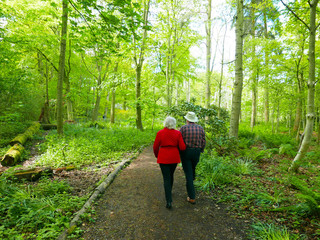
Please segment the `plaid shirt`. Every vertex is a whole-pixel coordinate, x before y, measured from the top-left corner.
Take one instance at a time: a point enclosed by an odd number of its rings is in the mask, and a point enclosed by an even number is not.
[[[206,144],[205,135],[204,129],[200,126],[194,123],[188,123],[188,124],[181,127],[180,131],[182,135],[184,141],[188,149],[189,148],[200,148],[201,150],[201,152],[203,152]]]

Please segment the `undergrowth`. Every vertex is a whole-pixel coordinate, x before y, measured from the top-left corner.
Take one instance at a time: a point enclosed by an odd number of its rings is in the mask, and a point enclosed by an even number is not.
[[[151,144],[155,137],[156,132],[149,130],[141,131],[133,128],[115,127],[110,127],[103,123],[97,124],[87,124],[83,126],[79,124],[71,125],[66,125],[64,129],[64,136],[60,138],[55,130],[46,136],[46,141],[38,146],[39,149],[42,153],[37,161],[37,165],[57,167],[72,165],[77,167],[85,165],[98,164],[107,165],[112,161],[117,161],[123,157],[124,153],[135,151],[140,147],[147,144]]]
[[[17,239],[56,239],[61,231],[63,229],[67,226],[74,212],[78,210],[83,204],[85,200],[85,197],[80,197],[72,196],[70,187],[65,181],[53,181],[47,178],[41,179],[38,183],[33,185],[20,183],[14,183],[2,176],[0,179],[0,219],[1,223],[0,230],[0,239],[16,240]]]
[[[320,185],[319,168],[320,162],[319,157],[320,147],[314,143],[301,165],[299,174],[289,173],[288,169],[297,151],[298,147],[294,139],[288,135],[283,126],[277,134],[271,132],[270,126],[261,124],[255,127],[253,133],[249,127],[241,125],[239,129],[239,137],[238,141],[233,140],[231,145],[227,143],[205,152],[202,156],[197,168],[197,174],[196,185],[198,189],[206,192],[219,202],[225,202],[234,213],[240,218],[254,219],[251,239],[289,239],[320,239]],[[222,155],[222,148],[228,149]]]

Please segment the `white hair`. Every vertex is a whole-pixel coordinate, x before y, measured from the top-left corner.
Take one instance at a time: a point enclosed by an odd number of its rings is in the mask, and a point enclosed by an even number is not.
[[[176,127],[176,119],[172,117],[168,116],[170,117],[167,117],[164,121],[164,127],[168,128],[169,129],[175,129]]]

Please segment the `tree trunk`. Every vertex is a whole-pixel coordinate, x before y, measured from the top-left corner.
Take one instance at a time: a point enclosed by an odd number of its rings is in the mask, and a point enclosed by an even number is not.
[[[65,74],[65,66],[66,44],[67,34],[68,12],[68,0],[62,0],[63,9],[61,37],[60,46],[59,68],[59,69],[57,85],[57,131],[59,135],[63,135],[63,82]]]
[[[235,78],[233,95],[232,100],[232,106],[230,120],[230,125],[229,136],[236,138],[238,137],[239,121],[241,106],[242,89],[243,81],[243,58],[242,60],[243,52],[243,0],[237,0],[237,8],[236,31],[236,51],[235,58],[236,56],[235,65]]]
[[[141,76],[142,68],[144,60],[144,53],[146,46],[147,34],[147,30],[148,18],[150,6],[150,0],[149,0],[145,2],[144,3],[144,11],[143,15],[144,19],[144,23],[143,24],[145,28],[144,27],[143,33],[142,42],[140,47],[134,49],[134,57],[136,69],[136,120],[136,126],[139,130],[143,131],[142,120],[141,98]],[[134,35],[133,37],[135,45],[136,43],[136,39]],[[139,53],[137,53],[138,48],[139,49]]]
[[[116,91],[114,87],[111,92],[111,105],[110,118],[110,122],[113,124],[115,121],[115,107],[116,95],[115,91]]]
[[[136,69],[136,102],[137,100],[136,107],[136,125],[139,130],[143,130],[142,121],[142,117],[141,100],[141,70],[142,66],[138,66]]]
[[[113,123],[115,122],[115,106],[116,96],[116,92],[115,83],[114,84],[114,85],[111,91],[111,96],[112,94],[111,99],[112,99],[111,106],[110,118],[110,122]],[[117,73],[118,69],[118,62],[116,62],[114,69],[114,74],[115,74]],[[113,80],[115,82],[116,76],[114,75]]]
[[[277,118],[276,133],[280,132],[279,131],[279,127],[280,119],[280,100],[278,100],[277,103]]]
[[[210,67],[211,63],[211,35],[212,29],[211,25],[212,25],[211,21],[212,1],[213,0],[208,0],[207,16],[206,31],[206,87],[205,94],[206,98],[205,103],[206,108],[208,109],[210,108],[210,104],[211,90],[210,91],[211,83],[211,71]]]
[[[309,58],[309,67],[308,90],[308,94],[307,117],[306,115],[307,120],[306,127],[304,131],[304,137],[300,148],[291,165],[290,170],[293,171],[297,171],[299,167],[299,163],[302,159],[308,150],[312,137],[315,114],[314,98],[315,96],[315,47],[316,25],[316,13],[317,7],[319,0],[313,0],[310,4],[310,20],[309,52],[308,56]]]
[[[265,78],[264,101],[264,119],[267,124],[269,121],[269,92],[268,79],[269,75],[267,74],[266,73]],[[264,9],[264,35],[265,39],[268,39],[268,33],[267,16],[266,9]],[[268,67],[269,61],[269,54],[267,49],[265,52],[265,67]]]

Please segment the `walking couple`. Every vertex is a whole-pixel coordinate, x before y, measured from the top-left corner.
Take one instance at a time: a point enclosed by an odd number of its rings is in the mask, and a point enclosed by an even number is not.
[[[186,120],[186,125],[182,126],[179,131],[175,130],[176,126],[176,119],[172,117],[167,117],[164,122],[164,128],[158,132],[153,146],[153,150],[161,169],[163,177],[166,201],[167,202],[166,207],[171,210],[172,206],[172,189],[174,178],[174,172],[178,163],[182,162],[182,164],[186,179],[186,186],[188,195],[187,200],[190,204],[195,204],[195,191],[193,182],[195,178],[195,170],[200,158],[200,153],[204,151],[205,145],[206,143],[204,130],[201,126],[197,125],[198,119],[194,112],[188,112],[184,117]]]

